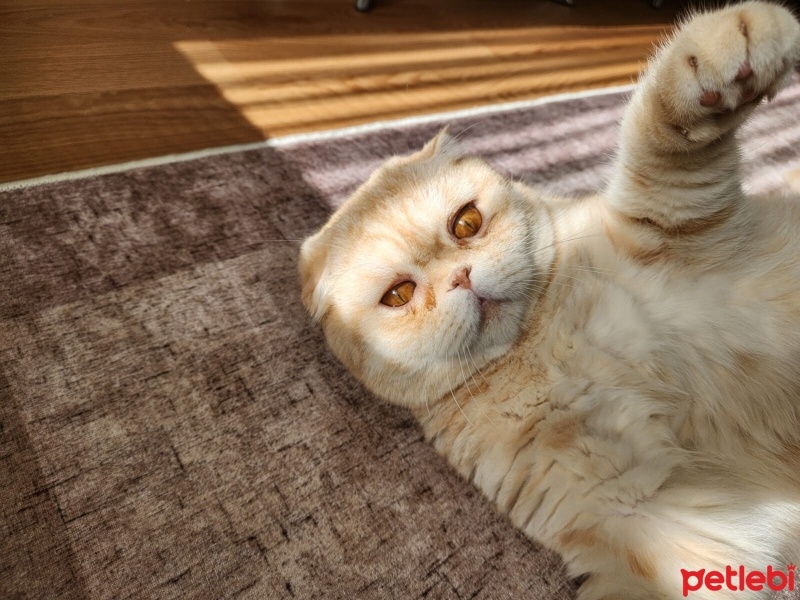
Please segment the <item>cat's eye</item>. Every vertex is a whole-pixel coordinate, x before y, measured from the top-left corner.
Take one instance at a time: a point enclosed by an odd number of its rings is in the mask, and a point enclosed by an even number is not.
[[[477,234],[481,227],[482,223],[482,216],[479,210],[472,204],[466,204],[459,212],[453,222],[452,229],[453,235],[458,239],[462,239],[472,237]]]
[[[385,293],[381,300],[382,304],[392,307],[399,307],[408,303],[413,296],[416,285],[414,282],[407,280],[396,284]]]

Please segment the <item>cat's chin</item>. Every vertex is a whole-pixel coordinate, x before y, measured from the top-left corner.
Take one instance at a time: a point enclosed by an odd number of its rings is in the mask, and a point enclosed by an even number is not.
[[[502,354],[516,341],[520,334],[525,312],[525,306],[523,302],[506,299],[477,298],[478,320],[478,334],[472,346],[469,350],[484,355],[491,355],[493,359]]]

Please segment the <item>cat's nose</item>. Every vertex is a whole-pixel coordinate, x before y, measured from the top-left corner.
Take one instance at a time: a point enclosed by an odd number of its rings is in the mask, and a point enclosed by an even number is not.
[[[455,271],[452,278],[452,289],[459,287],[466,289],[471,289],[471,282],[469,278],[471,267],[463,267]]]

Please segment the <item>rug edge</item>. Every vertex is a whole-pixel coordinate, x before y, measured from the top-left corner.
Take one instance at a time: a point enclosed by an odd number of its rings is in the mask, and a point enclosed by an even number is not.
[[[214,147],[182,153],[165,155],[84,169],[40,176],[32,178],[0,183],[0,192],[4,192],[122,172],[137,169],[190,161],[215,156],[268,148],[278,148],[303,143],[335,139],[397,127],[413,126],[448,119],[458,119],[496,113],[505,111],[529,108],[563,101],[629,92],[635,88],[635,84],[627,84],[542,96],[532,99],[477,106],[470,108],[391,119],[334,129],[287,135],[254,142]]]

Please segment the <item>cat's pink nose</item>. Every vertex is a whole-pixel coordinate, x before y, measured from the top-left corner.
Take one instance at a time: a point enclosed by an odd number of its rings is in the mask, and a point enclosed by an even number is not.
[[[458,287],[462,287],[465,289],[471,289],[471,282],[469,278],[470,271],[471,271],[470,267],[463,267],[463,268],[456,270],[453,275],[452,282],[452,290]]]

